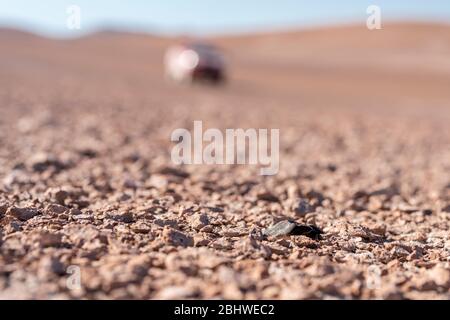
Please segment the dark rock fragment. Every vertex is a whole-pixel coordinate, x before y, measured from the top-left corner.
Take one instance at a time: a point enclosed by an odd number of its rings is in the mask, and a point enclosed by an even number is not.
[[[321,238],[322,230],[321,230],[315,226],[311,225],[304,225],[293,222],[288,220],[284,220],[279,222],[276,224],[263,230],[263,235],[266,236],[273,236],[273,237],[289,235],[303,235],[316,240],[320,240]]]
[[[279,202],[279,201],[278,197],[273,194],[269,192],[262,192],[257,194],[257,199],[269,202]]]
[[[6,215],[9,216],[13,217],[19,220],[24,221],[28,220],[39,214],[39,211],[33,208],[22,208],[14,207],[15,206],[11,207],[6,211]]]

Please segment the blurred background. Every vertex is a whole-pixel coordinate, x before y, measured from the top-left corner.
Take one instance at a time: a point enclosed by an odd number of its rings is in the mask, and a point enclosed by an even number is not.
[[[320,104],[350,104],[364,98],[366,106],[374,102],[374,97],[389,99],[384,102],[391,104],[394,98],[414,104],[436,99],[434,105],[442,105],[447,97],[450,67],[449,52],[450,48],[449,39],[450,3],[446,1],[386,1],[323,1],[319,3],[289,0],[279,2],[267,1],[229,1],[212,4],[205,0],[190,2],[176,0],[162,3],[158,1],[132,1],[125,3],[121,1],[48,1],[44,3],[22,0],[12,2],[0,0],[1,56],[0,66],[5,73],[20,56],[26,58],[30,73],[43,65],[34,63],[37,59],[49,59],[48,66],[61,62],[78,70],[89,69],[85,74],[86,79],[96,70],[103,74],[119,75],[121,69],[140,83],[139,76],[146,83],[161,79],[163,72],[162,58],[166,48],[182,39],[199,37],[204,38],[220,47],[225,55],[230,86],[238,91],[264,95],[277,92],[282,100],[292,97],[305,100],[306,104],[320,100]],[[366,29],[367,7],[374,4],[381,9],[382,30],[370,30]],[[79,28],[70,28],[66,25],[74,12],[69,9],[73,4],[79,7]],[[74,41],[52,42],[43,38],[18,36],[18,30],[53,38],[70,39]],[[51,50],[54,56],[50,60],[46,50]],[[16,41],[25,41],[23,49]]]
[[[193,119],[206,119],[215,127],[236,126],[238,119],[243,127],[295,127],[310,110],[314,118],[319,110],[350,109],[354,112],[374,111],[378,114],[415,113],[420,116],[436,114],[438,119],[447,119],[450,101],[450,3],[444,0],[420,1],[363,1],[347,0],[338,2],[329,0],[313,3],[306,1],[230,1],[214,3],[204,0],[189,2],[178,0],[164,2],[156,1],[47,1],[43,3],[22,0],[10,1],[0,0],[0,93],[14,108],[2,108],[5,118],[45,114],[51,117],[94,117],[93,122],[103,120],[108,112],[110,126],[120,119],[120,114],[128,112],[129,121],[142,123],[144,133],[156,122],[160,137],[167,137],[174,128],[190,126]],[[224,60],[225,86],[180,86],[167,80],[167,49],[187,42],[198,41],[214,46]],[[372,13],[367,11],[372,4],[380,9],[381,29],[370,30],[366,24]]]
[[[371,5],[376,5],[382,8],[383,19],[388,20],[447,22],[450,18],[450,2],[443,0],[419,1],[398,0],[394,1],[384,0],[373,1],[369,0],[346,0],[340,1],[324,0],[319,3],[303,0],[285,0],[277,2],[266,0],[259,1],[251,0],[243,2],[235,0],[217,2],[213,4],[206,0],[189,1],[173,0],[164,2],[154,1],[133,0],[126,3],[119,0],[99,0],[94,2],[86,0],[71,1],[67,0],[50,0],[41,3],[25,0],[10,1],[0,0],[0,21],[3,26],[16,27],[53,36],[69,37],[109,28],[123,30],[148,32],[160,34],[174,35],[187,33],[194,34],[239,33],[247,32],[327,25],[346,23],[364,24],[366,19],[366,8]],[[71,5],[78,5],[82,10],[82,30],[67,30],[66,25],[66,8]]]

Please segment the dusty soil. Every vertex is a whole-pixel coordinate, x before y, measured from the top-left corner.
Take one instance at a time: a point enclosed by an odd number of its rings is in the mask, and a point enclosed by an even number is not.
[[[337,298],[450,299],[450,278],[450,59],[450,29],[442,25],[389,25],[379,32],[357,27],[347,27],[213,39],[222,46],[229,59],[229,83],[223,88],[173,86],[162,80],[162,57],[165,47],[175,40],[129,34],[103,33],[72,41],[50,40],[10,30],[0,30],[0,298],[138,298],[316,299]],[[270,177],[259,176],[256,166],[172,166],[170,134],[175,128],[191,128],[195,119],[212,128],[280,128],[280,174]],[[324,232],[320,241],[297,234],[280,238],[263,238],[261,230],[287,218],[317,226]],[[81,287],[68,285],[73,279],[71,271],[80,269]]]

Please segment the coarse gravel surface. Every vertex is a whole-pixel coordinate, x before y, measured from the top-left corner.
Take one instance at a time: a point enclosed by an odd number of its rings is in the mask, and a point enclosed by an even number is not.
[[[69,41],[51,40],[10,30],[0,30],[0,298],[7,299],[330,299],[450,299],[450,67],[450,29],[439,25],[386,25],[381,33],[372,33],[356,26],[310,31],[213,39],[229,57],[229,82],[223,87],[177,86],[163,81],[162,58],[164,50],[174,39],[107,32]],[[179,128],[192,129],[194,119],[203,121],[204,128],[280,128],[280,172],[273,176],[260,176],[258,167],[245,165],[173,165],[170,160],[172,130]],[[297,234],[264,235],[265,229],[285,219],[322,230],[321,239]],[[79,287],[74,281],[78,271],[81,277]]]

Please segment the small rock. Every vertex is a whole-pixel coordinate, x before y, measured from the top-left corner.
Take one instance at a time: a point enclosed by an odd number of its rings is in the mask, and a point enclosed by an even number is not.
[[[280,239],[276,241],[276,243],[282,246],[287,248],[291,248],[292,246],[292,242],[288,240],[284,239]]]
[[[175,246],[180,246],[184,247],[193,246],[194,244],[193,238],[179,231],[173,229],[169,227],[165,227],[162,234],[162,238],[164,241],[169,243]]]
[[[82,213],[82,211],[78,209],[74,208],[71,208],[68,212],[69,215],[81,215]]]
[[[404,248],[400,246],[395,246],[395,248],[394,246],[390,252],[392,256],[392,257],[397,259],[399,258],[403,258],[409,255],[411,253]]]
[[[48,215],[56,215],[64,213],[70,209],[66,207],[58,204],[50,204],[48,205],[47,205],[44,212]]]
[[[173,228],[178,228],[178,224],[176,220],[170,219],[156,219],[152,222],[155,224],[161,227],[169,226]]]
[[[365,227],[361,226],[354,226],[350,225],[348,231],[350,236],[355,237],[359,237],[366,241],[370,242],[375,241],[380,241],[384,239],[384,237],[379,235],[380,234],[376,234],[369,229]]]
[[[133,224],[132,224],[130,228],[136,233],[146,234],[150,232],[151,231],[151,227],[145,223],[141,221],[139,221]]]
[[[260,200],[271,202],[279,202],[279,201],[278,197],[277,197],[271,193],[267,191],[263,192],[261,192],[257,194],[257,199]]]
[[[194,239],[194,246],[197,247],[207,246],[209,245],[211,241],[207,239],[202,236],[198,235],[195,235],[193,241]]]
[[[73,215],[73,219],[81,221],[88,221],[93,222],[94,220],[94,216],[93,218],[92,214],[86,213],[82,214]]]
[[[247,230],[243,228],[229,228],[231,229],[226,229],[221,232],[221,235],[225,237],[240,237],[248,234],[248,230]]]
[[[205,214],[195,214],[189,218],[189,223],[195,230],[199,230],[209,224],[209,220],[207,215]]]
[[[26,221],[30,219],[39,214],[39,211],[33,208],[26,208],[10,207],[6,212],[6,216],[11,216],[22,221]]]
[[[286,221],[281,221],[274,225],[263,230],[263,235],[268,236],[282,236],[290,234],[295,227],[296,223],[285,220]]]
[[[387,226],[384,224],[377,224],[372,226],[371,225],[370,230],[371,232],[382,237],[384,237],[386,236]]]
[[[114,220],[119,222],[130,223],[134,221],[133,215],[131,212],[127,211],[123,212],[119,212],[114,214],[109,214],[109,217]]]

